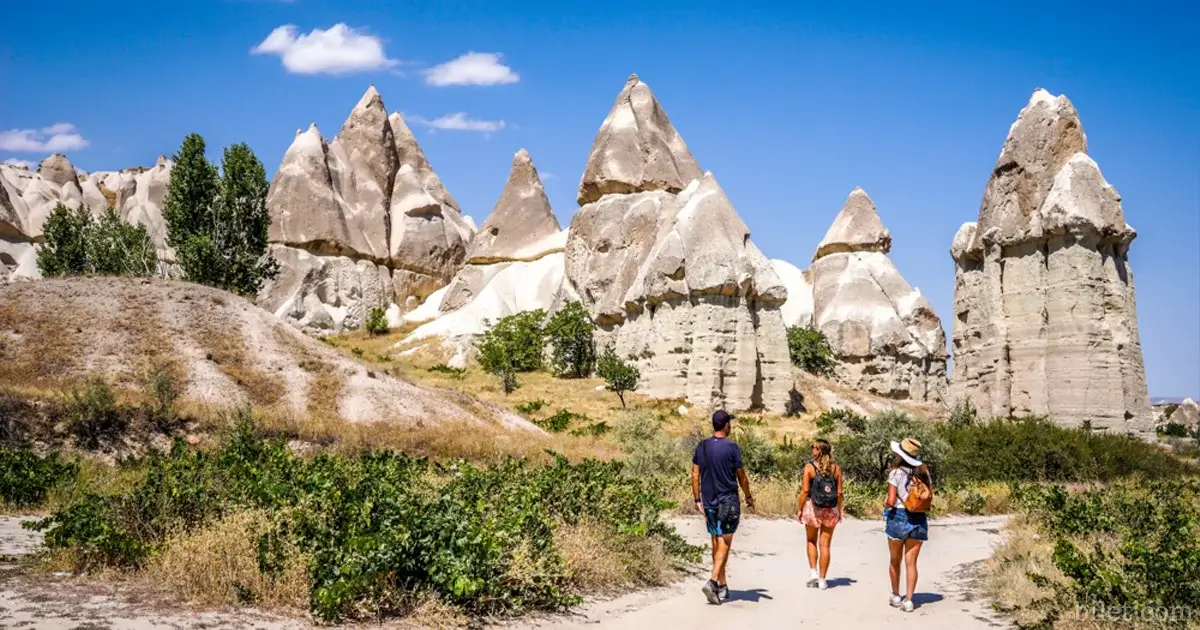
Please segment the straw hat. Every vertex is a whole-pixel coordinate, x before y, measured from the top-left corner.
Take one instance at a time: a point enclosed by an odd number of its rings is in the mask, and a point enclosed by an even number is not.
[[[922,446],[920,442],[914,439],[906,438],[899,442],[891,441],[891,450],[898,455],[909,464],[914,467],[922,465],[919,455]]]

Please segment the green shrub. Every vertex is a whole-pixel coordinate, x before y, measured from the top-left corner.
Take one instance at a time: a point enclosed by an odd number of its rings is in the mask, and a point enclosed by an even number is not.
[[[484,320],[488,328],[484,333],[477,335],[475,343],[478,351],[478,359],[484,370],[498,378],[505,393],[509,394],[520,386],[516,373],[534,371],[543,368],[544,338],[542,328],[545,312],[540,310],[525,311],[502,318],[493,325]]]
[[[573,421],[585,421],[588,419],[586,415],[576,414],[566,409],[560,409],[558,412],[543,420],[534,421],[536,425],[545,430],[554,433],[558,433],[567,430]]]
[[[866,430],[867,420],[864,416],[850,410],[839,408],[824,411],[815,421],[819,433],[824,434],[833,433],[843,428],[854,433],[862,433]]]
[[[161,430],[168,430],[173,426],[177,419],[175,404],[182,393],[170,371],[164,365],[154,364],[150,369],[146,376],[143,386],[143,391],[147,401],[145,412],[148,419],[152,425]]]
[[[524,414],[531,414],[536,413],[545,407],[549,403],[541,398],[519,404],[515,408],[517,412]]]
[[[1186,425],[1170,422],[1157,428],[1157,434],[1167,437],[1191,437],[1192,431]]]
[[[69,391],[62,405],[62,412],[67,428],[74,435],[81,448],[94,449],[119,437],[129,427],[129,415],[126,410],[118,406],[115,395],[106,381],[102,377],[94,376],[86,379],[81,387],[76,387]]]
[[[152,276],[158,272],[156,249],[145,227],[127,222],[112,208],[108,208],[99,216],[94,216],[85,206],[72,210],[60,203],[51,212],[44,223],[45,244],[38,250],[38,268],[44,276],[108,275],[113,276]]]
[[[662,427],[662,418],[647,412],[633,412],[616,426],[616,436],[626,456],[626,468],[637,477],[656,480],[662,483],[681,483],[690,469],[692,454],[701,437],[697,435],[682,443],[668,437]]]
[[[243,509],[260,509],[272,515],[273,526],[256,540],[261,571],[269,575],[282,565],[282,549],[296,549],[312,558],[309,608],[314,618],[327,623],[361,616],[382,617],[402,612],[404,593],[426,592],[471,614],[486,616],[555,609],[577,602],[553,536],[558,524],[597,523],[612,531],[617,540],[651,539],[676,558],[697,561],[700,555],[659,518],[671,505],[661,500],[650,481],[628,474],[621,462],[586,461],[572,465],[559,456],[552,465],[539,467],[513,460],[485,469],[461,461],[439,465],[389,452],[364,452],[353,458],[326,453],[306,460],[290,452],[283,440],[266,440],[253,430],[244,411],[234,424],[233,434],[221,448],[194,452],[179,442],[168,455],[149,457],[145,478],[132,488],[110,496],[87,494],[30,527],[44,531],[47,548],[73,550],[82,567],[137,566],[168,543],[171,535],[206,527],[224,515]]]
[[[1178,476],[1196,470],[1156,446],[1131,436],[1060,427],[1042,418],[1027,417],[1010,420],[994,420],[967,426],[940,425],[936,433],[951,447],[940,468],[943,476],[962,482],[983,481],[1108,481],[1134,474],[1142,474],[1154,478]]]
[[[568,378],[584,378],[590,376],[596,364],[596,351],[593,337],[594,327],[587,312],[579,301],[569,301],[550,318],[545,327],[545,335],[551,351],[551,368],[556,376]]]
[[[364,356],[365,352],[363,348],[357,346],[351,347],[351,353],[356,357],[360,358]]]
[[[949,415],[947,422],[950,426],[955,427],[969,426],[975,424],[977,417],[977,411],[970,399],[966,397],[962,397],[956,401]]]
[[[836,365],[836,361],[826,338],[819,330],[805,326],[792,326],[787,329],[787,340],[790,356],[793,364],[810,373],[821,376],[832,376]]]
[[[446,364],[438,364],[428,368],[427,371],[433,373],[444,373],[457,379],[461,379],[465,377],[466,369],[452,367]]]
[[[611,428],[606,421],[596,422],[571,430],[571,435],[578,436],[588,436],[597,437],[605,435],[610,432]]]
[[[1200,599],[1200,479],[1192,476],[1170,480],[1118,482],[1102,489],[1071,493],[1061,486],[1031,487],[1022,492],[1021,506],[1051,536],[1054,546],[1053,563],[1067,580],[1060,583],[1039,575],[1029,575],[1035,583],[1050,586],[1054,592],[1047,609],[1046,627],[1070,610],[1120,607],[1133,612],[1190,612]],[[1102,537],[1108,544],[1096,542]]]
[[[365,328],[368,333],[372,335],[384,335],[388,333],[389,328],[385,309],[379,308],[372,308],[365,323]]]
[[[921,460],[927,464],[936,485],[944,476],[941,463],[950,450],[950,445],[936,434],[934,425],[917,420],[903,411],[889,410],[875,415],[865,421],[864,431],[837,436],[832,441],[834,459],[841,465],[844,475],[862,482],[883,482],[894,456],[889,443],[907,438],[915,438],[922,443]]]
[[[57,485],[72,480],[78,474],[78,465],[62,459],[58,453],[51,453],[45,456],[39,456],[28,447],[0,446],[0,499],[6,505],[23,508],[36,507],[44,503],[50,490]]]
[[[597,374],[606,381],[609,390],[617,394],[623,408],[626,406],[624,393],[636,390],[640,376],[639,370],[634,366],[623,361],[618,357],[613,349],[609,346],[600,357],[597,366]]]

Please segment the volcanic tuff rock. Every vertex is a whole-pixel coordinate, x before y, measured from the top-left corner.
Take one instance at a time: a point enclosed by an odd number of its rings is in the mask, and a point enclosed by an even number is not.
[[[892,239],[879,217],[874,204],[863,190],[855,188],[819,246],[810,271],[813,283],[813,326],[825,335],[838,362],[837,379],[848,386],[891,398],[936,402],[943,400],[946,387],[946,359],[945,336],[939,319],[924,296],[905,281],[887,255]]]
[[[749,240],[749,231],[712,175],[702,172],[648,87],[634,76],[629,79],[597,135],[579,189],[580,208],[569,227],[565,253],[567,289],[587,307],[598,326],[599,345],[612,344],[619,355],[635,362],[643,375],[639,390],[654,397],[685,397],[694,405],[723,405],[732,409],[760,407],[782,412],[792,385],[781,306],[787,293],[771,264]]]
[[[984,194],[977,223],[966,223],[956,235],[950,251],[956,263],[953,396],[968,396],[985,415],[1005,416],[1029,413],[1047,415],[1064,425],[1144,433],[1153,429],[1138,333],[1133,279],[1127,252],[1136,233],[1125,221],[1118,192],[1104,180],[1095,162],[1086,154],[1087,144],[1077,111],[1065,96],[1054,97],[1039,88],[1011,127]]]
[[[324,330],[361,326],[372,308],[387,308],[392,323],[448,282],[465,260],[467,245],[474,231],[431,168],[411,132],[398,112],[389,116],[379,94],[372,85],[364,94],[333,141],[327,143],[314,124],[305,132],[298,132],[271,184],[267,205],[273,217],[269,235],[274,255],[281,263],[281,276],[264,287],[258,303],[298,325]]]
[[[153,168],[136,167],[120,171],[98,171],[90,174],[76,170],[64,155],[54,154],[45,159],[36,173],[22,167],[0,164],[0,281],[40,278],[36,260],[36,246],[43,241],[43,224],[56,205],[61,203],[70,208],[87,207],[96,214],[111,206],[126,220],[136,225],[144,225],[155,244],[159,260],[164,263],[164,270],[174,259],[174,252],[165,245],[166,233],[161,211],[165,199],[172,163],[161,155]]]
[[[454,278],[439,307],[442,312],[454,311],[464,306],[478,295],[488,280],[502,269],[515,264],[527,263],[562,251],[565,237],[553,212],[543,186],[528,152],[522,149],[514,156],[510,175],[495,207],[468,247],[467,263]]]
[[[632,193],[656,190],[678,193],[691,181],[702,174],[700,167],[647,85],[634,74],[628,79],[596,136],[579,186],[578,201],[581,206],[598,200],[604,195],[614,193]]]
[[[809,270],[802,270],[786,261],[773,258],[770,262],[774,270],[782,281],[787,293],[787,299],[781,307],[784,322],[787,327],[797,326],[808,327],[812,326],[813,308],[813,292]]]

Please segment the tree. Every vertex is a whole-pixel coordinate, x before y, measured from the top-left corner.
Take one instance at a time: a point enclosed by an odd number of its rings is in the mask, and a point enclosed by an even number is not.
[[[480,363],[484,370],[499,377],[505,393],[510,393],[520,386],[515,373],[534,371],[543,368],[544,340],[542,325],[546,313],[539,309],[517,313],[502,318],[493,325],[486,321],[487,330],[476,338],[476,344]]]
[[[790,356],[793,364],[810,373],[821,376],[832,376],[836,362],[831,349],[825,336],[820,331],[810,327],[793,326],[787,329],[787,340]]]
[[[169,244],[174,247],[185,279],[246,295],[256,295],[265,280],[275,277],[279,264],[269,256],[267,240],[270,219],[266,204],[268,184],[263,166],[246,143],[236,144],[224,150],[220,173],[205,156],[205,141],[195,133],[187,135],[175,157],[164,210]]]
[[[385,309],[379,308],[372,308],[365,323],[365,328],[368,333],[372,335],[382,335],[387,334],[389,328]]]
[[[150,276],[157,274],[158,267],[155,247],[145,227],[128,223],[110,207],[97,218],[85,207],[71,209],[60,203],[52,211],[43,224],[45,242],[38,252],[38,266],[42,274],[47,277],[85,275]]]
[[[597,362],[597,372],[607,383],[609,389],[617,394],[621,402],[623,409],[626,405],[624,397],[625,392],[636,390],[640,376],[640,372],[636,367],[621,360],[612,348],[608,346]]]
[[[587,312],[579,301],[568,301],[564,307],[552,316],[545,327],[545,335],[551,348],[551,367],[557,376],[569,378],[585,378],[591,375],[595,365],[596,357],[593,335],[594,329]]]

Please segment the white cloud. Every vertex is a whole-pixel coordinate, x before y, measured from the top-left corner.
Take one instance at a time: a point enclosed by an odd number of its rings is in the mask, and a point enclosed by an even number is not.
[[[550,172],[539,172],[539,177],[541,180],[546,181],[556,178],[556,175]]]
[[[78,132],[73,124],[67,123],[57,123],[41,129],[13,129],[5,131],[0,131],[0,150],[13,152],[28,153],[61,152],[80,150],[88,146],[88,142]]]
[[[417,124],[434,129],[468,131],[481,132],[487,134],[503,129],[506,125],[505,121],[501,120],[492,121],[475,119],[462,112],[445,115],[433,120],[429,120],[416,115],[406,118]]]
[[[32,165],[29,161],[20,159],[10,158],[3,161],[2,163],[6,165],[17,167],[22,167],[27,169],[31,169]]]
[[[271,54],[279,56],[285,69],[289,72],[299,74],[324,74],[337,75],[376,70],[394,67],[401,62],[387,56],[381,39],[350,27],[343,23],[338,23],[326,30],[316,28],[306,34],[299,34],[296,25],[286,25],[276,28],[259,44],[251,50],[251,54]]]
[[[435,86],[462,85],[491,85],[515,83],[519,81],[519,75],[510,68],[500,62],[501,55],[497,53],[481,53],[469,52],[457,58],[424,71],[426,83]]]

